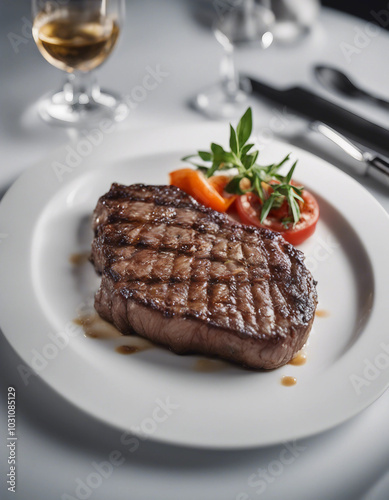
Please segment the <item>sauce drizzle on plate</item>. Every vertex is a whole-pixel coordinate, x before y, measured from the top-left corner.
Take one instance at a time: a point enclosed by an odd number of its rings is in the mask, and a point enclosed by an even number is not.
[[[315,315],[318,317],[325,318],[330,316],[330,313],[327,311],[323,309],[319,309],[318,311],[317,309]]]
[[[145,349],[141,349],[135,346],[125,345],[121,345],[117,347],[116,347],[115,351],[121,354],[127,355],[132,354],[134,354]]]
[[[89,261],[90,253],[91,252],[82,252],[78,253],[74,253],[69,256],[69,262],[74,266],[80,266],[84,264]]]
[[[147,350],[156,347],[156,345],[146,339],[143,338],[136,335],[124,335],[113,325],[105,321],[96,313],[82,316],[72,320],[76,324],[82,326],[85,336],[90,338],[102,340],[113,340],[120,339],[121,345],[115,347],[115,351],[121,354],[133,354]]]
[[[294,377],[290,376],[283,376],[281,380],[281,384],[288,387],[296,385],[297,381],[298,380]]]
[[[304,365],[307,361],[307,355],[305,351],[299,351],[289,362],[288,364],[295,366],[300,366]]]
[[[118,330],[111,324],[105,321],[96,313],[75,318],[73,321],[74,323],[83,327],[84,332],[87,337],[98,339],[110,339],[114,338],[123,337],[123,334]]]

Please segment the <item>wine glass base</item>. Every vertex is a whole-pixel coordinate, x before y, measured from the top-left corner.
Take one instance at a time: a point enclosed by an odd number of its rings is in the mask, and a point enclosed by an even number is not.
[[[239,89],[232,95],[228,95],[222,84],[217,84],[209,88],[198,94],[193,101],[193,106],[199,111],[213,119],[236,118],[242,116],[248,105],[248,94],[249,88],[245,89]]]
[[[81,98],[77,103],[70,103],[66,98],[66,91],[62,90],[61,91],[48,94],[42,97],[38,103],[38,110],[41,117],[45,122],[61,125],[78,127],[97,124],[104,120],[109,120],[117,122],[124,120],[129,113],[129,109],[125,102],[116,94],[100,90],[93,95],[93,98],[89,98],[85,95],[84,103]]]

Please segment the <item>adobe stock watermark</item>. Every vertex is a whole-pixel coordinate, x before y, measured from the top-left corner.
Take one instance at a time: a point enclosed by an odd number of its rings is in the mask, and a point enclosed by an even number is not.
[[[72,338],[84,335],[84,329],[73,321],[68,321],[60,331],[56,332],[49,332],[47,335],[48,341],[39,349],[31,349],[31,358],[28,366],[22,363],[17,366],[17,370],[25,386],[29,385],[31,377],[43,372],[50,363],[57,358],[60,354],[69,344]],[[89,297],[77,307],[77,316],[82,317],[91,311],[93,306],[93,298]]]
[[[27,366],[21,363],[17,367],[18,372],[24,384],[28,387],[31,377],[42,372],[53,360],[57,358],[60,353],[69,345],[70,339],[82,335],[83,331],[82,327],[71,321],[69,321],[60,332],[50,332],[47,336],[50,341],[46,343],[41,349],[32,349],[31,352],[30,366]]]
[[[180,405],[171,401],[169,396],[163,399],[159,398],[155,399],[155,406],[150,415],[142,420],[138,426],[135,426],[131,429],[137,431],[138,437],[128,432],[124,432],[120,438],[120,444],[122,450],[118,449],[112,450],[105,461],[101,462],[92,462],[90,472],[82,478],[78,477],[75,480],[75,484],[74,491],[70,494],[65,492],[61,496],[61,500],[88,500],[93,494],[103,483],[103,482],[111,477],[115,469],[123,465],[126,461],[126,456],[128,453],[132,454],[138,450],[141,442],[148,439],[155,433],[159,425],[166,421],[180,406]]]
[[[315,242],[313,249],[309,251],[309,253],[306,257],[305,264],[312,273],[316,271],[320,265],[322,263],[328,260],[336,251],[341,245],[331,237],[327,237],[326,239],[319,237]]]
[[[307,450],[307,446],[299,445],[294,441],[290,443],[285,443],[277,458],[267,464],[266,468],[258,468],[257,471],[249,476],[247,483],[250,489],[250,494],[247,491],[238,493],[235,498],[235,500],[248,500],[252,498],[252,492],[257,496],[261,496],[268,488],[272,484],[284,473],[285,469],[289,467]]]
[[[65,157],[63,162],[55,161],[52,164],[52,169],[59,182],[62,182],[65,175],[71,173],[82,164],[83,159],[91,155],[95,148],[103,142],[105,136],[112,133],[115,129],[114,121],[109,119],[104,119],[99,123],[97,127],[90,130],[85,130],[81,131],[82,137],[77,141],[75,145],[67,145],[65,148]]]
[[[20,46],[23,46],[27,44],[33,39],[32,30],[32,24],[31,20],[24,16],[21,19],[21,27],[19,33],[11,32],[7,33],[7,37],[15,54],[18,54],[20,51]]]
[[[32,30],[33,24],[31,20],[25,16],[20,18],[21,26],[17,33],[13,32],[8,32],[7,37],[15,54],[16,53],[17,55],[20,51],[20,47],[24,46],[30,42],[33,38]],[[53,14],[56,10],[69,3],[69,0],[51,0],[51,1],[38,6],[45,9],[47,13]],[[50,12],[47,10],[50,9]]]
[[[374,358],[375,359],[369,359],[365,358],[359,374],[354,373],[349,376],[349,380],[356,394],[359,395],[363,392],[364,388],[369,387],[376,380],[387,370],[389,369],[389,345],[382,342],[380,345],[380,350]]]
[[[375,20],[379,26],[370,22],[366,22],[362,28],[358,26],[353,26],[353,38],[351,42],[347,42],[345,41],[341,42],[339,46],[342,53],[348,63],[352,60],[353,56],[361,54],[371,43],[374,38],[378,37],[381,33],[381,28],[387,28],[389,25],[389,1],[386,9],[378,10],[380,11],[371,10],[370,13],[371,18]]]
[[[82,137],[73,145],[66,146],[65,151],[65,156],[63,161],[54,161],[51,166],[53,171],[59,182],[62,182],[64,177],[72,172],[80,166],[85,158],[91,155],[93,151],[103,143],[105,136],[110,134],[116,129],[114,120],[104,119],[94,128],[90,130],[81,130]],[[145,73],[142,78],[141,84],[134,86],[129,93],[123,99],[131,112],[137,108],[141,102],[145,101],[150,93],[156,89],[170,74],[170,73],[162,69],[160,64],[156,64],[155,69],[148,65],[145,69]]]
[[[272,115],[268,122],[266,126],[262,127],[255,133],[255,137],[257,142],[260,146],[264,146],[273,140],[275,136],[282,134],[297,118],[294,114],[289,112],[288,108],[285,105],[282,109],[272,108]]]
[[[371,9],[370,14],[375,21],[383,28],[387,28],[389,25],[389,2],[387,2],[387,4],[386,9],[379,10],[379,11],[372,10]]]

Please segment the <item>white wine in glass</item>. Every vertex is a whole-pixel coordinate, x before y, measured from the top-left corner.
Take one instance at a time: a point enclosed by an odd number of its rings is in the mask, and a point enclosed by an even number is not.
[[[68,78],[62,90],[44,97],[39,104],[40,114],[46,121],[77,125],[84,125],[106,118],[117,120],[124,119],[128,113],[128,109],[124,102],[115,94],[101,91],[90,72],[103,63],[111,53],[119,36],[120,26],[124,16],[124,0],[63,0],[59,1],[33,0],[33,33],[34,39],[41,53],[50,64],[68,73]]]

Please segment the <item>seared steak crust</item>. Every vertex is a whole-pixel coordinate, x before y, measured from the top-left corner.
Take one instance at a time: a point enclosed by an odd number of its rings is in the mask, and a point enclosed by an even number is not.
[[[93,225],[95,236],[92,245],[92,261],[97,271],[102,274],[102,282],[95,299],[95,308],[100,315],[126,334],[134,331],[153,341],[166,345],[177,353],[195,352],[219,356],[252,368],[275,368],[288,362],[304,344],[311,328],[317,302],[316,285],[310,273],[304,265],[302,252],[286,242],[278,233],[242,225],[221,214],[201,205],[181,190],[172,186],[121,185],[113,184],[109,192],[100,198],[94,212]]]

